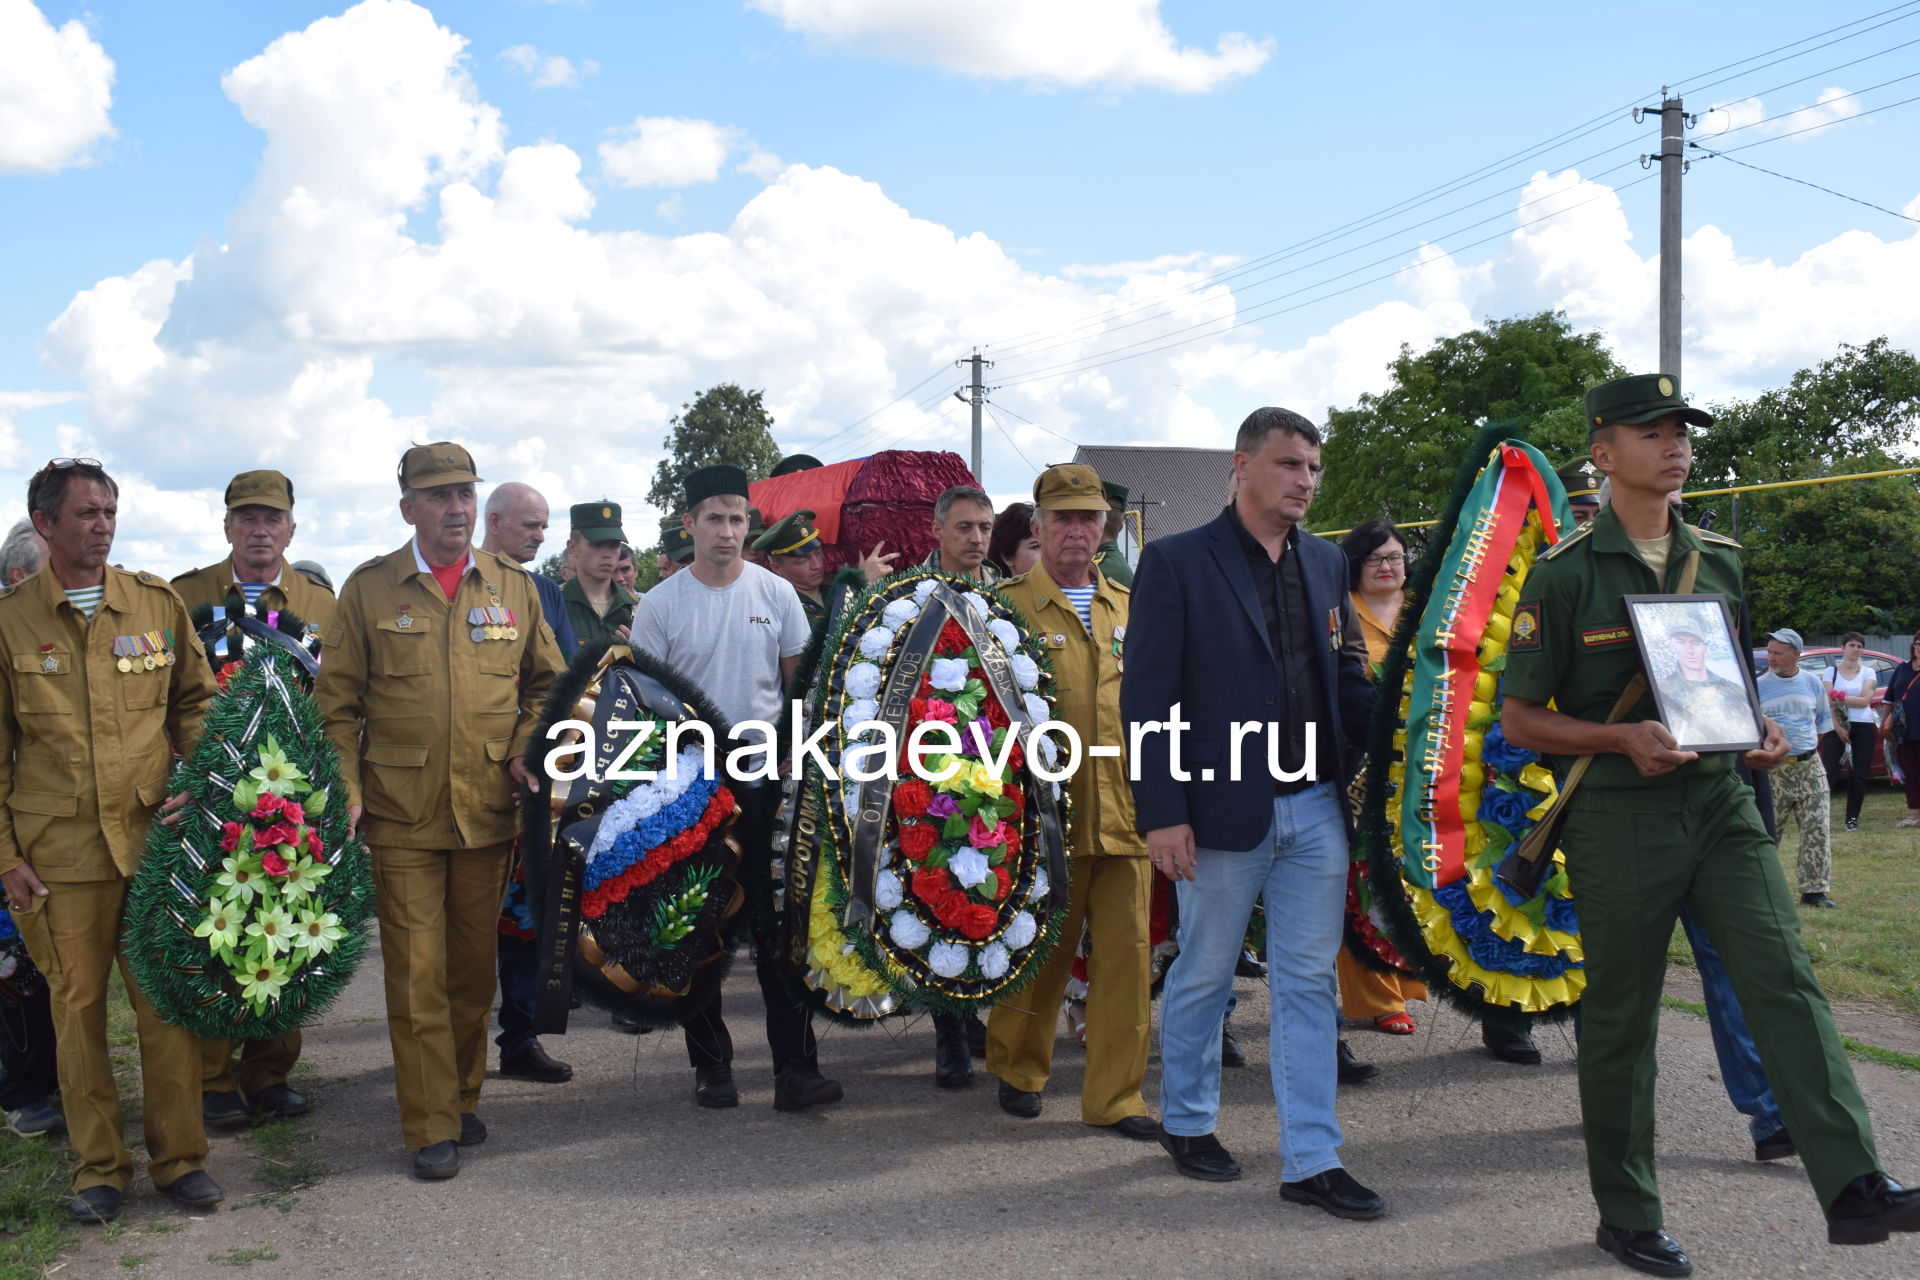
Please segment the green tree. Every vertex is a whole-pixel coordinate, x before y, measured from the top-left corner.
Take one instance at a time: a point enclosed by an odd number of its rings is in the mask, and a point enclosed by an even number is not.
[[[781,456],[771,434],[773,419],[763,405],[763,391],[748,391],[730,382],[704,390],[671,419],[667,456],[660,462],[648,494],[648,502],[662,512],[681,511],[685,476],[701,467],[725,462],[742,467],[751,479],[764,478]]]
[[[1312,512],[1315,528],[1338,529],[1380,516],[1403,522],[1439,516],[1463,452],[1481,424],[1506,420],[1529,429],[1530,440],[1558,466],[1587,454],[1581,399],[1589,386],[1624,373],[1597,332],[1577,333],[1559,311],[1499,320],[1444,340],[1417,354],[1407,345],[1389,368],[1392,382],[1384,393],[1363,395],[1356,407],[1328,411],[1323,482]]]
[[[562,570],[564,552],[555,552],[538,562],[533,572],[551,579],[557,582],[564,581]]]
[[[1900,568],[1920,558],[1920,488],[1912,475],[1764,491],[1700,503],[1719,512],[1718,530],[1739,537],[1754,623],[1759,631],[1787,625],[1805,632],[1911,631],[1920,619]],[[1920,360],[1881,337],[1862,345],[1842,344],[1835,357],[1796,373],[1787,385],[1746,401],[1714,406],[1716,424],[1697,436],[1692,490],[1883,471],[1916,464],[1915,432],[1920,429]]]

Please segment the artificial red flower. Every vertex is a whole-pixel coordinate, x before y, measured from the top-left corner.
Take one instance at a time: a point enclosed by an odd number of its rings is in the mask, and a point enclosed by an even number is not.
[[[232,852],[236,849],[243,829],[240,823],[234,822],[227,822],[222,824],[222,832],[221,847],[224,852]]]
[[[969,819],[968,842],[975,848],[983,851],[992,846],[1003,843],[1006,838],[1005,824],[996,821],[990,826],[977,815]]]
[[[262,868],[267,874],[277,877],[284,877],[290,869],[288,862],[274,849],[270,849],[262,855]]]
[[[307,844],[309,852],[316,859],[322,858],[324,845],[316,831],[308,828],[307,837]]]
[[[225,689],[230,679],[242,669],[243,664],[239,661],[232,661],[221,667],[216,673],[216,680],[219,688]]]
[[[1023,748],[1017,741],[1010,750],[1008,758],[1010,772],[1017,773],[1025,768],[1025,757]]]
[[[280,812],[285,803],[282,798],[271,793],[267,793],[260,796],[249,816],[257,820],[270,821]]]
[[[259,833],[255,840],[256,847],[268,848],[294,843],[297,834],[295,828],[292,824],[282,821],[274,824]]]
[[[966,938],[977,941],[984,939],[992,932],[998,921],[998,913],[993,907],[973,902],[960,911],[954,927]]]
[[[951,880],[945,869],[933,868],[921,868],[912,873],[911,884],[915,897],[935,908],[953,888]]]
[[[1012,882],[1010,870],[1003,864],[990,868],[998,880],[998,891],[993,895],[997,901],[1005,899],[1010,891]]]
[[[964,654],[971,644],[964,631],[955,620],[949,619],[943,627],[934,648],[935,655],[946,657],[956,657]]]
[[[280,811],[283,819],[296,825],[305,824],[305,816],[303,808],[300,804],[291,800],[282,800]]]
[[[933,849],[937,843],[937,836],[933,826],[922,822],[904,822],[899,824],[899,841],[903,855],[910,860],[918,862],[924,859]]]
[[[1023,814],[1025,805],[1024,788],[1014,785],[1008,785],[1003,790],[1002,795],[1011,802],[1013,807],[1011,817],[1016,820]],[[1009,847],[1013,845],[1014,839],[1010,831],[1009,836]]]
[[[931,800],[931,788],[923,781],[915,779],[899,783],[893,794],[893,806],[897,815],[903,818],[916,818],[924,815]]]
[[[952,704],[940,698],[931,698],[927,700],[923,720],[930,722],[937,722],[949,724],[957,724],[957,713]]]
[[[930,697],[934,692],[929,673],[922,676],[916,691],[916,696],[924,699]]]
[[[909,726],[916,724],[925,719],[926,713],[926,698],[916,697],[909,700],[909,715],[908,722]]]
[[[984,700],[983,712],[990,726],[996,729],[1005,728],[1009,726],[1009,720],[998,698],[990,696]]]

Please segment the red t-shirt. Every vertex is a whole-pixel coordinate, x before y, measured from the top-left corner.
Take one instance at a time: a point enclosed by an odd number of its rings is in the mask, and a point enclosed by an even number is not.
[[[448,601],[452,602],[457,592],[458,586],[466,567],[466,561],[457,564],[443,567],[429,564],[429,569],[440,586]]]

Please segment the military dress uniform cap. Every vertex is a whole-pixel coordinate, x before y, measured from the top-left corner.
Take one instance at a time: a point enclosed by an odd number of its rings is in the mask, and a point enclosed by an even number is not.
[[[1557,478],[1560,480],[1570,502],[1598,505],[1598,493],[1594,481],[1576,465],[1571,464],[1556,471]]]
[[[1129,495],[1129,487],[1113,482],[1106,482],[1102,481],[1102,489],[1111,507],[1115,509],[1125,509]]]
[[[245,472],[235,476],[225,491],[226,508],[230,511],[246,506],[261,506],[279,510],[292,510],[294,503],[293,485],[288,477],[277,471],[268,469]]]
[[[820,536],[814,525],[816,512],[803,509],[792,513],[777,522],[752,543],[752,549],[773,556],[802,556],[821,550]]]
[[[480,483],[483,479],[477,475],[471,454],[461,445],[444,441],[414,446],[403,455],[398,472],[401,490],[418,490],[456,484]]]
[[[589,542],[615,541],[626,542],[626,536],[622,524],[622,510],[619,504],[604,499],[597,501],[575,504],[570,507],[570,530]]]
[[[807,454],[795,454],[783,458],[772,468],[769,478],[777,477],[801,471],[820,468],[824,465],[819,459]]]
[[[1058,464],[1047,469],[1036,479],[1033,490],[1035,505],[1038,509],[1105,511],[1111,508],[1100,478],[1094,468],[1083,464]]]
[[[1800,633],[1793,629],[1783,628],[1774,631],[1763,637],[1764,641],[1778,641],[1789,646],[1797,651],[1803,650],[1805,645]]]
[[[1713,416],[1687,404],[1681,395],[1678,375],[1659,373],[1613,379],[1589,389],[1584,400],[1590,432],[1606,425],[1638,425],[1675,413],[1691,425],[1705,427],[1713,424]]]
[[[686,476],[684,483],[687,508],[689,512],[705,499],[716,496],[735,495],[745,498],[749,497],[747,476],[740,467],[729,464],[715,464],[694,470]]]

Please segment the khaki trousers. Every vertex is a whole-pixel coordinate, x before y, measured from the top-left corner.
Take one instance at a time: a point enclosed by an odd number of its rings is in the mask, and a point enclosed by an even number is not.
[[[293,1067],[298,1061],[302,1044],[301,1031],[297,1028],[273,1039],[241,1041],[238,1060],[233,1057],[233,1041],[224,1038],[200,1040],[202,1059],[202,1088],[205,1093],[241,1090],[250,1098],[271,1085],[286,1083]]]
[[[506,887],[511,841],[476,849],[433,850],[374,848],[373,863],[388,1016],[404,1142],[415,1149],[460,1137],[460,1114],[475,1112],[486,1068],[488,1018],[496,988],[497,922]]]
[[[132,1160],[122,1134],[122,1116],[107,1043],[107,993],[111,968],[117,958],[136,1017],[144,1100],[143,1123],[151,1179],[163,1188],[187,1173],[204,1168],[208,1149],[200,1109],[200,1061],[196,1040],[185,1029],[163,1023],[140,991],[118,947],[128,879],[49,883],[49,895],[15,917],[30,953],[48,981],[57,1045],[58,1074],[71,1145],[80,1162],[71,1182],[74,1191],[108,1185],[124,1193],[133,1175]]]
[[[1090,856],[1073,858],[1070,903],[1059,942],[1036,978],[1017,994],[997,1001],[988,1024],[987,1068],[992,1074],[1018,1089],[1035,1093],[1045,1089],[1057,1036],[1058,1015],[1084,922],[1090,929],[1086,1023],[1086,1070],[1081,1092],[1082,1117],[1088,1124],[1109,1125],[1127,1117],[1151,1114],[1140,1091],[1148,1059],[1150,988],[1148,926],[1151,868],[1144,856]]]

